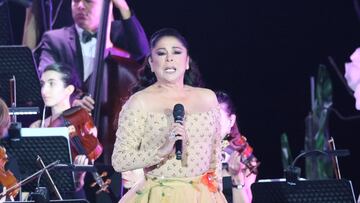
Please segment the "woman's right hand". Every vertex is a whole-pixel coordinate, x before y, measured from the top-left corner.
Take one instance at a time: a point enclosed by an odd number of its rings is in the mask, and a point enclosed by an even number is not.
[[[184,153],[185,149],[186,143],[188,143],[188,138],[185,129],[185,127],[179,123],[174,123],[169,133],[169,136],[167,137],[165,142],[163,146],[158,149],[158,151],[157,155],[160,157],[164,157],[174,152],[174,146],[176,141],[178,140],[182,140],[183,146],[182,150]]]

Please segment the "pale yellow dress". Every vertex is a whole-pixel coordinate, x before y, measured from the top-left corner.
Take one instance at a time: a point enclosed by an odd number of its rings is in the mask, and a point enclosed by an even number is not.
[[[219,128],[219,118],[220,114],[219,107],[214,108],[206,112],[192,113],[185,113],[184,124],[189,140],[183,154],[183,163],[176,159],[174,155],[170,156],[165,159],[161,158],[156,155],[157,151],[163,144],[167,136],[169,136],[170,128],[174,121],[171,109],[161,112],[145,112],[138,109],[130,109],[125,104],[119,116],[119,123],[112,158],[112,163],[115,170],[120,172],[127,171],[139,168],[144,168],[145,174],[145,180],[133,187],[119,202],[160,203],[198,203],[226,202],[226,200],[221,192],[219,192],[218,185],[222,186],[221,165],[221,147],[220,142],[221,138]]]

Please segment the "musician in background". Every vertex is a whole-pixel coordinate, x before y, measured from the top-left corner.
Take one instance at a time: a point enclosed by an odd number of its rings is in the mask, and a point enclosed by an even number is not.
[[[1,143],[6,139],[8,138],[8,130],[10,126],[11,122],[10,116],[9,114],[9,110],[5,102],[0,98],[0,145],[2,145]],[[5,171],[10,170],[16,178],[18,180],[20,180],[20,173],[19,166],[17,161],[11,154],[7,153],[7,161],[5,167],[4,166]],[[3,191],[3,187],[0,181],[0,191]],[[4,202],[6,198],[5,196],[4,198],[0,199],[0,202]],[[4,160],[0,161],[3,162]]]
[[[228,167],[223,168],[223,181],[224,185],[223,190],[224,194],[229,202],[238,203],[251,203],[252,199],[251,184],[255,182],[256,178],[256,173],[252,173],[249,168],[240,161],[244,155],[237,151],[233,151],[230,155],[223,148],[223,162]],[[220,119],[221,127],[221,134],[223,137],[223,146],[224,148],[228,146],[230,141],[234,139],[238,139],[241,135],[237,126],[236,122],[235,107],[233,103],[228,94],[224,93],[226,92],[217,91],[216,94],[220,107],[220,111],[221,115]],[[253,167],[256,167],[258,163],[255,157],[253,157],[250,163]],[[230,190],[230,186],[232,186]]]
[[[75,68],[79,76],[83,82],[87,81],[93,71],[92,66],[96,51],[97,33],[99,26],[103,0],[93,0],[89,1],[83,0],[72,0],[72,16],[75,24],[71,26],[46,32],[42,38],[40,49],[39,73],[42,73],[47,65],[57,62],[70,65]],[[142,27],[136,16],[132,14],[125,0],[113,0],[114,5],[119,9],[122,16],[122,20],[112,22],[111,28],[109,26],[106,38],[106,48],[110,48],[114,46],[125,50],[130,53],[120,52],[125,55],[130,54],[131,59],[140,60],[144,58],[149,51],[147,39]],[[92,110],[92,106],[93,101],[85,99],[81,105],[88,110]]]
[[[351,62],[347,63],[345,63],[345,77],[349,87],[354,91],[354,95],[353,95],[356,101],[356,102],[355,106],[357,110],[360,110],[360,48],[357,48],[354,53],[350,56]],[[360,203],[360,194],[357,201],[359,203]]]
[[[9,111],[5,102],[0,98],[0,139],[2,139],[7,133],[8,129],[10,125],[10,122]],[[6,198],[6,196],[2,198],[1,197],[0,202],[5,202]],[[3,189],[0,190],[3,191]]]
[[[40,81],[41,85],[41,93],[44,103],[45,107],[49,107],[51,110],[51,116],[44,118],[40,120],[36,121],[30,125],[31,128],[48,127],[50,126],[55,127],[65,127],[63,126],[57,126],[58,124],[59,118],[65,110],[71,109],[70,98],[75,92],[79,91],[80,81],[78,78],[76,73],[72,67],[66,65],[60,64],[53,64],[46,67],[42,73]],[[76,192],[75,197],[80,198],[84,198],[85,194],[83,190],[85,172],[77,172],[75,175],[75,182]],[[77,155],[74,159],[74,164],[79,165],[88,165],[89,161],[85,155]],[[91,132],[92,135],[96,137],[97,135],[97,131],[95,127]],[[45,112],[43,112],[43,116],[45,116]]]
[[[5,102],[0,98],[0,139],[2,139],[6,134],[7,136],[8,129],[10,125],[10,120],[9,111],[7,106]]]
[[[44,0],[26,0],[21,2],[30,3],[27,5],[23,32],[23,36],[22,43],[26,46],[33,50],[34,50],[39,43],[44,32],[51,29],[58,29],[63,27],[72,25],[74,23],[71,14],[71,1],[67,0],[50,0],[52,1]],[[51,20],[53,22],[48,22]]]
[[[70,65],[72,67],[76,67],[76,71],[81,78],[82,84],[81,88],[85,93],[89,91],[89,86],[91,82],[91,78],[96,50],[97,37],[97,32],[99,28],[103,0],[72,0],[71,8],[74,25],[46,32],[43,36],[40,46],[39,73],[43,72],[45,67],[50,64],[57,62]],[[129,60],[140,62],[149,52],[147,37],[140,23],[130,9],[125,0],[112,0],[113,5],[120,10],[122,19],[111,22],[111,30],[108,25],[106,40],[106,48],[116,47],[121,49],[110,49],[110,54],[119,56],[124,58],[129,57]],[[103,74],[102,83],[96,88],[100,88],[100,101],[101,107],[100,111],[101,117],[99,126],[99,134],[100,138],[115,134],[115,129],[112,129],[112,124],[116,116],[114,108],[121,105],[121,96],[128,96],[127,87],[136,82],[136,78],[132,68],[127,68],[121,65],[117,65],[114,60],[108,59]],[[71,104],[81,106],[89,111],[93,110],[95,102],[93,98],[87,94],[79,95]],[[104,161],[110,163],[110,157],[115,137],[111,140],[102,140],[106,157]],[[111,11],[108,18],[112,20]]]

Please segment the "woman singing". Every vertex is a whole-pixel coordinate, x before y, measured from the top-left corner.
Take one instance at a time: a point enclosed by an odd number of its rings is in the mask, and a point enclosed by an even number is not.
[[[155,203],[162,202],[180,203],[189,202],[226,202],[221,190],[221,141],[219,121],[220,114],[217,99],[213,91],[197,87],[197,70],[192,64],[188,51],[188,46],[183,36],[173,29],[166,28],[158,31],[152,36],[150,43],[151,53],[148,59],[149,66],[144,68],[139,82],[136,88],[137,92],[130,97],[120,113],[116,141],[112,158],[112,163],[116,171],[127,171],[144,167],[145,180],[134,186],[119,202],[151,202]],[[174,122],[173,109],[176,104],[181,104],[184,108],[184,117],[181,122]],[[182,156],[179,161],[175,155],[175,143],[178,139],[182,141]]]

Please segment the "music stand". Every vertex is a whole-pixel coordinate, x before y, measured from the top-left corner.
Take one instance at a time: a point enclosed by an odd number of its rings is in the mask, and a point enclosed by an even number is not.
[[[353,203],[355,202],[355,198],[351,181],[342,179],[340,180],[330,179],[328,180],[300,180],[294,185],[289,185],[286,181],[264,182],[257,182],[252,184],[251,188],[253,196],[253,203],[261,203],[265,202],[270,203],[296,203],[300,202],[313,203],[325,203],[332,202]]]
[[[61,164],[71,164],[72,160],[70,150],[68,134],[68,130],[65,126],[60,128],[21,128],[21,137],[19,141],[14,141],[8,140],[4,144],[8,152],[17,159],[20,168],[20,172],[23,178],[27,177],[38,170],[39,168],[36,161],[38,155],[40,156],[45,164],[46,165],[59,159]],[[53,169],[49,172],[60,193],[67,195],[73,192],[75,188],[74,183],[74,176],[72,172]],[[21,190],[30,192],[34,191],[37,186],[37,180],[23,186]],[[46,178],[41,178],[40,186],[47,185],[47,188],[51,188]]]
[[[10,101],[10,92],[9,81],[14,75],[16,79],[17,93],[17,106],[25,107],[26,106],[39,106],[42,104],[42,100],[40,92],[40,85],[36,68],[34,59],[31,51],[28,47],[22,46],[0,46],[0,87],[0,95],[9,106],[11,106]]]

